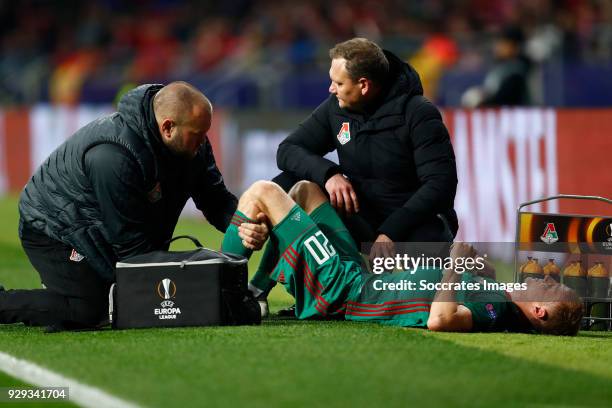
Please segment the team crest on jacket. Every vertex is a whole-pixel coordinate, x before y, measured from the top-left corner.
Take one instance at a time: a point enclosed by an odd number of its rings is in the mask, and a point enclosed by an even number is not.
[[[162,191],[160,182],[157,182],[155,186],[151,191],[147,193],[147,197],[149,202],[154,203],[158,201],[162,198]]]
[[[350,141],[351,137],[350,132],[349,122],[343,122],[340,130],[337,136],[337,138],[339,141],[341,145],[343,145]]]
[[[72,249],[69,259],[74,262],[81,262],[85,257],[77,252],[75,249]]]

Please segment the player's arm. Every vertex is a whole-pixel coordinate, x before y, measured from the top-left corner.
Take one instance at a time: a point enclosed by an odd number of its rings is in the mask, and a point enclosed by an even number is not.
[[[472,311],[456,301],[456,292],[452,286],[462,281],[462,275],[457,274],[454,270],[450,269],[445,271],[441,284],[447,283],[449,287],[438,291],[435,296],[430,309],[430,314],[427,324],[429,330],[436,331],[442,331],[461,332],[473,330]],[[450,256],[453,258],[462,257],[475,257],[475,249],[466,243],[454,243],[452,247]]]
[[[280,144],[277,151],[277,164],[280,170],[291,172],[301,179],[313,181],[322,186],[332,175],[340,173],[340,167],[333,162],[322,157],[335,149],[332,130],[329,121],[330,98],[328,98]]]
[[[430,314],[427,323],[428,329],[434,331],[463,332],[472,330],[473,324],[471,311],[466,307],[458,303],[453,289],[438,291],[435,296],[430,309]],[[451,270],[446,270],[442,282],[454,283],[462,281],[460,275]]]

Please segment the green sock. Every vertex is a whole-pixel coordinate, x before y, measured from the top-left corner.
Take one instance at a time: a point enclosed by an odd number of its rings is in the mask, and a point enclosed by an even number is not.
[[[256,221],[249,218],[237,209],[233,216],[230,224],[226,230],[221,248],[221,252],[243,256],[247,258],[251,257],[252,251],[243,246],[242,241],[238,234],[238,228],[241,223],[248,222],[256,223]]]
[[[270,235],[269,240],[264,249],[260,263],[257,270],[253,276],[249,284],[249,287],[256,297],[265,292],[264,298],[268,296],[267,295],[272,289],[276,285],[275,281],[269,278],[269,274],[278,261],[278,252],[277,243],[274,235]]]

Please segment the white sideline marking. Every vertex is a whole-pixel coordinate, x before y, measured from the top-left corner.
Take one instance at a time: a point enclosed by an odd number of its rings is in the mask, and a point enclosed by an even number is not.
[[[0,370],[13,377],[38,387],[69,387],[69,401],[73,403],[84,407],[119,408],[137,408],[140,406],[113,396],[101,390],[81,383],[73,379],[58,374],[28,361],[19,359],[0,351]]]

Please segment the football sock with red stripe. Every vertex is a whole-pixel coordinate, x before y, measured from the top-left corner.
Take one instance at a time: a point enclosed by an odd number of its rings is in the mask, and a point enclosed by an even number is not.
[[[257,223],[257,221],[251,219],[241,212],[238,209],[233,216],[229,226],[228,225],[221,248],[221,252],[243,256],[248,258],[252,255],[252,250],[245,248],[242,243],[242,240],[238,234],[238,227],[243,223]]]
[[[274,235],[270,235],[269,241],[266,245],[258,268],[251,280],[249,285],[258,290],[251,290],[258,296],[263,294],[263,297],[267,297],[267,295],[272,289],[276,285],[275,281],[269,278],[270,273],[278,261],[278,251],[276,239]]]

